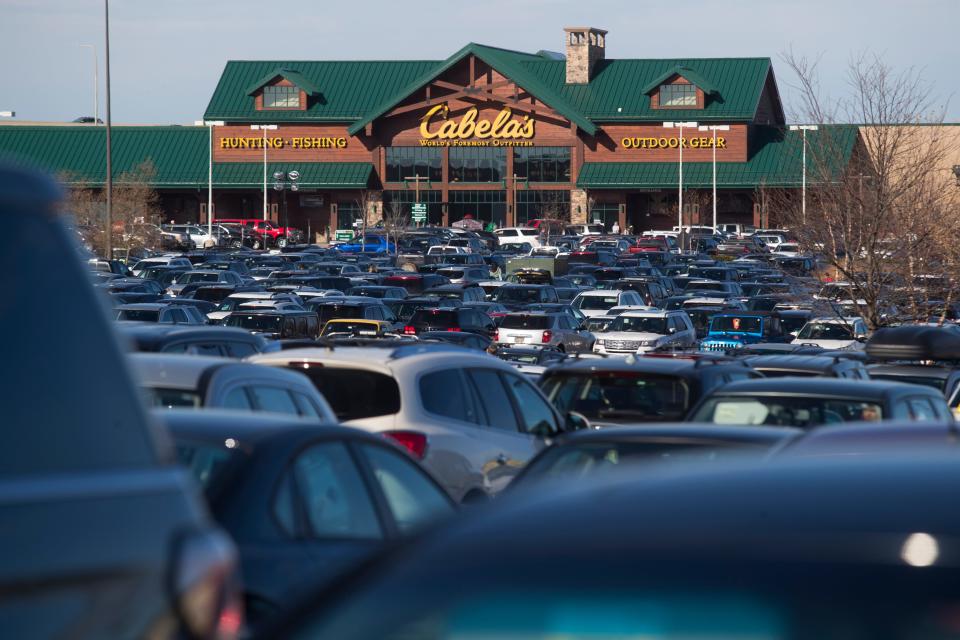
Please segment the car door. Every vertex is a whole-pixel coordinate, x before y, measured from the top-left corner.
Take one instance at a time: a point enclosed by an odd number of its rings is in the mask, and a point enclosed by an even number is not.
[[[316,583],[339,574],[342,570],[378,549],[385,538],[384,514],[379,512],[353,454],[343,442],[328,441],[316,443],[302,449],[292,457],[278,485],[274,500],[274,517],[281,528],[291,536],[291,542],[300,552],[303,563],[293,575],[302,576],[304,584]]]
[[[483,471],[486,485],[491,493],[499,492],[516,476],[529,459],[533,457],[540,448],[538,439],[524,432],[522,420],[507,386],[508,382],[498,369],[475,367],[465,371],[465,379],[469,381],[468,387],[474,398],[478,411],[478,419],[483,429],[483,439],[493,447],[493,456],[485,463]]]

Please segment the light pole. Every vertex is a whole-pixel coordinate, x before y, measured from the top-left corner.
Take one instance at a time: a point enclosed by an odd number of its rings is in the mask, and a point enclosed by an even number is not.
[[[697,127],[699,131],[713,131],[712,160],[712,199],[713,209],[712,207],[714,233],[717,233],[717,168],[716,159],[717,137],[717,131],[730,131],[730,125],[706,125]]]
[[[681,239],[684,239],[683,222],[683,141],[683,132],[684,128],[694,128],[698,127],[698,123],[689,121],[687,122],[664,122],[662,127],[670,129],[677,128],[679,131],[679,140],[678,144],[679,156],[678,202],[678,229]],[[681,250],[683,249],[682,244],[681,242]]]
[[[104,0],[105,50],[105,125],[106,155],[105,159],[106,167],[106,182],[105,186],[106,194],[105,200],[106,208],[106,234],[105,251],[107,260],[113,260],[112,247],[113,218],[112,201],[112,188],[113,184],[112,171],[112,140],[111,135],[112,127],[111,104],[110,59],[109,14],[109,0]]]
[[[253,124],[249,126],[253,130],[263,130],[263,220],[268,220],[267,169],[267,130],[277,130],[279,126],[272,124]]]
[[[806,139],[806,131],[816,131],[820,128],[816,125],[790,125],[789,128],[792,131],[801,131],[802,135],[802,223],[806,223]]]
[[[277,239],[277,245],[281,247],[286,245],[289,238],[289,224],[287,212],[287,195],[284,190],[288,189],[292,192],[297,192],[299,189],[297,182],[300,178],[300,171],[293,170],[288,172],[278,171],[273,173],[274,183],[274,190],[278,191],[281,195],[282,225],[284,229],[284,240],[282,245],[280,238]]]
[[[518,182],[522,182],[529,187],[529,181],[527,177],[521,177],[514,173],[512,176],[512,182],[513,212],[512,210],[513,217],[512,224],[515,226],[520,226],[517,219],[519,213],[517,192]],[[509,225],[512,222],[507,221]]]
[[[208,237],[212,240],[213,199],[212,180],[213,158],[213,128],[217,126],[225,126],[225,121],[195,121],[195,126],[204,126],[208,127],[209,135],[209,145],[208,152],[209,156],[208,171],[208,204],[207,208],[208,228]]]
[[[99,104],[98,100],[99,96],[98,69],[98,63],[97,52],[95,44],[80,44],[80,48],[90,48],[93,54],[94,71],[93,75],[94,83],[94,124],[95,126],[99,124]]]

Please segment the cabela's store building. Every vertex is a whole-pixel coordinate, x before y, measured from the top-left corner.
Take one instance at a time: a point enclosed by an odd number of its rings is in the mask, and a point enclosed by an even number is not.
[[[115,181],[147,159],[153,165],[152,185],[160,194],[167,219],[204,222],[207,215],[208,154],[212,146],[215,217],[259,217],[263,214],[264,166],[266,162],[268,215],[277,221],[285,198],[290,224],[330,237],[338,229],[349,229],[366,206],[370,222],[424,203],[429,223],[446,225],[467,216],[508,226],[543,217],[642,229],[671,227],[677,223],[678,183],[682,156],[685,221],[709,223],[715,157],[719,221],[767,224],[759,195],[766,188],[800,189],[802,174],[802,134],[788,129],[771,62],[768,58],[673,59],[607,59],[607,32],[592,28],[566,28],[564,54],[518,52],[471,43],[442,61],[228,61],[203,118],[220,124],[207,127],[114,127],[113,145]],[[0,150],[15,153],[60,174],[71,186],[101,188],[105,175],[103,126],[35,126],[0,126]],[[839,144],[846,165],[858,148],[856,127],[841,128]],[[273,174],[298,172],[297,191],[275,189]],[[817,145],[822,132],[807,132],[806,145]],[[668,128],[665,122],[699,125]]]

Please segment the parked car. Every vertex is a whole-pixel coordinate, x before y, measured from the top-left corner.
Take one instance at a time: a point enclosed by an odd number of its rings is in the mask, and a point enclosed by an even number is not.
[[[843,378],[867,380],[872,378],[867,369],[861,361],[845,358],[815,355],[757,355],[748,357],[744,360],[749,366],[763,374],[765,378],[788,377],[807,377]]]
[[[524,243],[529,244],[531,248],[536,248],[541,246],[539,238],[539,231],[531,227],[504,227],[494,231],[500,246],[506,245],[511,243],[515,244]]]
[[[299,309],[274,309],[254,310],[241,308],[231,313],[222,323],[227,327],[239,327],[271,339],[308,338],[318,338],[320,333],[320,323],[316,311]]]
[[[931,388],[901,383],[828,378],[811,378],[799,379],[775,378],[731,383],[703,398],[691,411],[688,418],[691,422],[727,424],[790,426],[804,428],[851,422],[877,422],[885,420],[946,421],[953,418],[942,394]]]
[[[207,326],[193,326],[133,323],[119,327],[122,338],[126,340],[134,351],[143,352],[178,353],[219,356],[235,358],[244,358],[263,351],[266,347],[266,341],[261,337],[239,328]]]
[[[801,343],[814,345],[829,349],[855,349],[862,350],[868,336],[868,330],[863,319],[856,317],[839,318],[835,317],[824,317],[809,320],[798,333],[796,340]]]
[[[324,424],[336,424],[336,418],[327,401],[302,374],[224,358],[148,353],[129,354],[129,362],[137,382],[146,393],[152,406],[167,408],[217,408],[287,414],[311,419]]]
[[[423,291],[422,295],[427,296],[435,296],[443,298],[453,298],[461,300],[465,303],[470,302],[481,302],[485,301],[485,295],[483,290],[478,286],[473,286],[458,284],[449,284],[430,288]]]
[[[502,360],[454,346],[417,344],[381,348],[300,349],[256,356],[250,361],[301,371],[309,377],[324,396],[330,400],[338,419],[347,425],[392,437],[405,445],[457,502],[480,500],[503,489],[535,452],[563,431],[588,426],[575,416],[562,416],[532,384]]]
[[[759,374],[740,361],[711,358],[701,360],[673,359],[644,357],[621,359],[569,359],[548,369],[539,383],[545,394],[561,413],[575,412],[584,416],[594,427],[643,422],[675,422],[683,420],[699,399],[713,390],[734,381],[758,378]]]
[[[750,344],[762,342],[769,343],[786,342],[787,339],[780,324],[779,316],[775,313],[752,311],[747,311],[718,313],[710,319],[709,329],[706,338],[701,341],[701,349],[707,351],[726,351],[739,348]]]
[[[418,339],[422,342],[439,342],[456,345],[466,348],[478,351],[485,351],[489,348],[493,342],[490,337],[474,333],[454,330],[447,330],[445,331],[428,331],[418,334]]]
[[[503,317],[498,326],[495,340],[498,345],[532,345],[552,347],[564,353],[589,352],[593,347],[595,338],[592,333],[584,329],[567,314],[555,312],[512,312]]]
[[[512,284],[507,283],[496,289],[491,300],[504,305],[509,309],[520,309],[527,305],[537,303],[555,303],[560,302],[556,290],[552,285],[534,285]]]
[[[145,322],[167,324],[194,325],[205,325],[207,321],[203,314],[193,308],[176,305],[170,305],[163,303],[135,303],[120,305],[114,308],[115,320]]]
[[[360,238],[357,238],[349,242],[337,245],[336,249],[341,252],[348,253],[356,253],[397,254],[396,242],[381,233],[374,233],[368,232]]]
[[[696,331],[687,313],[683,311],[653,311],[628,311],[618,315],[597,338],[592,351],[603,354],[632,353],[640,354],[666,348],[692,348],[697,344]]]
[[[581,292],[570,304],[588,317],[606,315],[608,310],[616,306],[635,305],[644,305],[643,299],[635,291],[627,290],[594,290]]]
[[[292,417],[224,411],[190,411],[176,410],[155,414],[171,432],[179,462],[190,470],[201,486],[214,519],[236,541],[243,577],[243,593],[248,629],[255,631],[298,595],[321,586],[391,544],[455,513],[455,506],[443,489],[403,450],[389,441],[355,429],[323,425]]]
[[[491,318],[480,310],[467,307],[445,308],[416,309],[403,327],[403,334],[408,335],[417,335],[423,332],[434,331],[459,331],[473,333],[491,338],[496,337],[497,327]]]
[[[0,547],[0,635],[11,638],[211,637],[236,638],[242,616],[234,545],[211,520],[190,477],[172,467],[168,438],[147,416],[99,297],[90,284],[86,267],[76,253],[76,233],[65,225],[60,190],[53,180],[23,169],[0,168],[0,209],[8,248],[3,257],[11,267],[0,283],[0,296],[13,312],[0,313],[0,330],[8,337],[0,364],[7,402],[3,412],[4,445],[0,451]],[[56,292],[57,313],[46,313],[52,293]]]

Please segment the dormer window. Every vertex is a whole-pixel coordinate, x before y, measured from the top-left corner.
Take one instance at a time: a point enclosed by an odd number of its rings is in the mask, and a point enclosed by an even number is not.
[[[671,108],[684,107],[697,108],[697,90],[695,85],[691,84],[665,84],[660,86],[659,91],[659,106],[662,108]]]
[[[289,85],[285,86],[277,85],[263,87],[263,109],[285,109],[289,108],[298,109],[302,107],[301,102],[301,92],[298,87]]]

